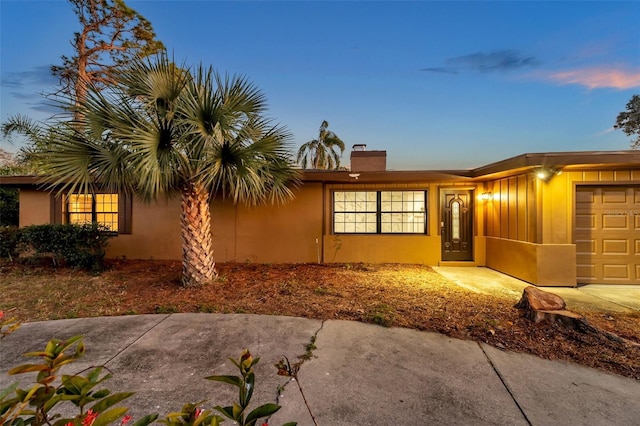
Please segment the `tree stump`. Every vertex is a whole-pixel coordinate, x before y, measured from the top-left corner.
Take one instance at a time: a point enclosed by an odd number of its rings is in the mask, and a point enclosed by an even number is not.
[[[546,292],[534,286],[529,286],[524,289],[522,297],[519,302],[513,306],[520,310],[522,316],[536,323],[546,321],[559,324],[583,333],[589,333],[601,335],[611,340],[640,348],[640,344],[607,331],[598,329],[590,324],[585,317],[571,311],[565,309],[566,305],[563,299],[559,296],[552,293]]]
[[[562,298],[558,295],[541,290],[533,286],[529,286],[524,289],[522,297],[518,303],[514,307],[520,310],[521,314],[535,323],[539,323],[543,321],[556,322],[568,327],[579,330],[591,329],[591,327],[583,316],[565,309],[567,305]]]

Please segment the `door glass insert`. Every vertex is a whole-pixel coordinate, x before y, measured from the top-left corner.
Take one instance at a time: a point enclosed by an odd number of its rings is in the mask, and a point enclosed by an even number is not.
[[[457,201],[453,201],[451,205],[451,212],[452,218],[451,222],[452,230],[452,239],[456,240],[460,240],[460,203]]]

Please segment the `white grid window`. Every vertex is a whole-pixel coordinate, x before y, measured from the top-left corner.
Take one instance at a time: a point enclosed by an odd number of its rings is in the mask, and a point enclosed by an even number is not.
[[[333,196],[333,233],[346,233],[393,234],[397,233],[406,234],[426,234],[426,191],[334,191]]]

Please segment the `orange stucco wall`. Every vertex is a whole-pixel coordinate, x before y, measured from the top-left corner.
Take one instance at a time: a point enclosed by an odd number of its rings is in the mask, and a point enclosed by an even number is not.
[[[327,235],[324,237],[325,251],[323,261],[329,263],[354,263],[358,262],[373,263],[409,263],[433,265],[437,265],[440,259],[440,236],[406,235]]]
[[[322,184],[306,184],[295,191],[295,199],[284,205],[249,207],[240,205],[236,206],[229,202],[216,201],[213,205],[212,218],[212,229],[216,259],[220,261],[275,263],[294,263],[317,262],[318,255],[322,249],[322,225],[323,221],[322,196]]]
[[[215,261],[228,262],[294,263],[311,262],[368,262],[416,263],[438,265],[441,258],[439,189],[457,186],[441,183],[366,185],[324,185],[320,183],[307,183],[295,191],[295,199],[284,205],[249,207],[217,199],[212,202],[212,229]],[[333,235],[331,220],[331,192],[336,189],[420,189],[428,191],[428,235]],[[132,233],[119,235],[111,240],[106,253],[109,258],[146,259],[181,259],[180,224],[180,205],[179,196],[147,204],[134,199],[132,210]],[[47,193],[36,191],[25,191],[22,197],[24,224],[50,223],[50,198]],[[485,248],[483,206],[478,206],[474,211],[474,261],[469,263],[474,266],[485,265]],[[477,190],[475,186],[466,185],[465,189]]]
[[[487,261],[486,266],[528,282],[541,286],[576,286],[576,257],[575,244],[539,244],[492,237],[487,237],[486,241]],[[575,265],[568,268],[567,265]]]
[[[316,262],[322,239],[322,190],[320,184],[305,185],[304,190],[296,190],[296,198],[285,205],[248,207],[217,199],[212,202],[212,231],[215,260],[223,262],[254,262],[267,263],[290,262],[295,263]],[[178,197],[146,205],[134,199],[132,211],[132,233],[128,235],[119,235],[112,240],[107,251],[107,257],[116,257],[151,259],[181,259],[180,222],[180,201]]]
[[[409,184],[362,184],[358,183],[342,184],[331,184],[326,186],[325,191],[324,242],[324,250],[323,261],[327,263],[352,263],[356,262],[387,263],[411,263],[433,265],[441,264],[440,211],[440,191],[444,189],[457,188],[478,191],[477,185],[467,183],[426,182]],[[372,191],[389,190],[427,190],[428,203],[427,208],[427,235],[372,235],[332,234],[332,192],[338,190],[353,190]],[[469,262],[456,262],[456,264],[467,264],[471,266],[484,266],[485,256],[484,236],[480,236],[484,229],[483,208],[474,209],[473,228],[475,237],[473,241],[474,253],[474,260]]]
[[[51,198],[49,193],[36,190],[24,189],[20,189],[19,199],[20,203],[19,218],[19,226],[22,227],[32,225],[40,225],[50,223],[51,219]]]
[[[179,222],[180,214],[180,202],[178,198],[165,199],[149,204],[143,203],[136,199],[133,200],[132,213],[132,234],[121,234],[111,240],[107,252],[107,257],[112,258],[145,259],[156,259],[160,260],[175,259],[181,259],[180,226]]]

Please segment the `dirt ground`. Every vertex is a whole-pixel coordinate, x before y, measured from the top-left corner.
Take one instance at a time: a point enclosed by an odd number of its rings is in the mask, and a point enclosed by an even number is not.
[[[180,286],[181,263],[174,261],[109,261],[107,270],[98,275],[74,270],[9,264],[0,265],[0,309],[24,322],[66,318],[114,315],[185,312],[246,313],[360,321],[388,327],[403,327],[445,334],[452,337],[484,342],[504,350],[533,354],[548,359],[566,360],[640,380],[640,313],[626,315],[610,312],[581,312],[594,327],[622,337],[618,339],[606,333],[574,331],[557,324],[544,323],[534,324],[521,316],[513,306],[517,300],[500,296],[490,296],[473,293],[450,282],[427,266],[386,264],[382,265],[362,264],[266,264],[240,263],[218,264],[219,280],[210,286],[197,289],[185,289]]]

